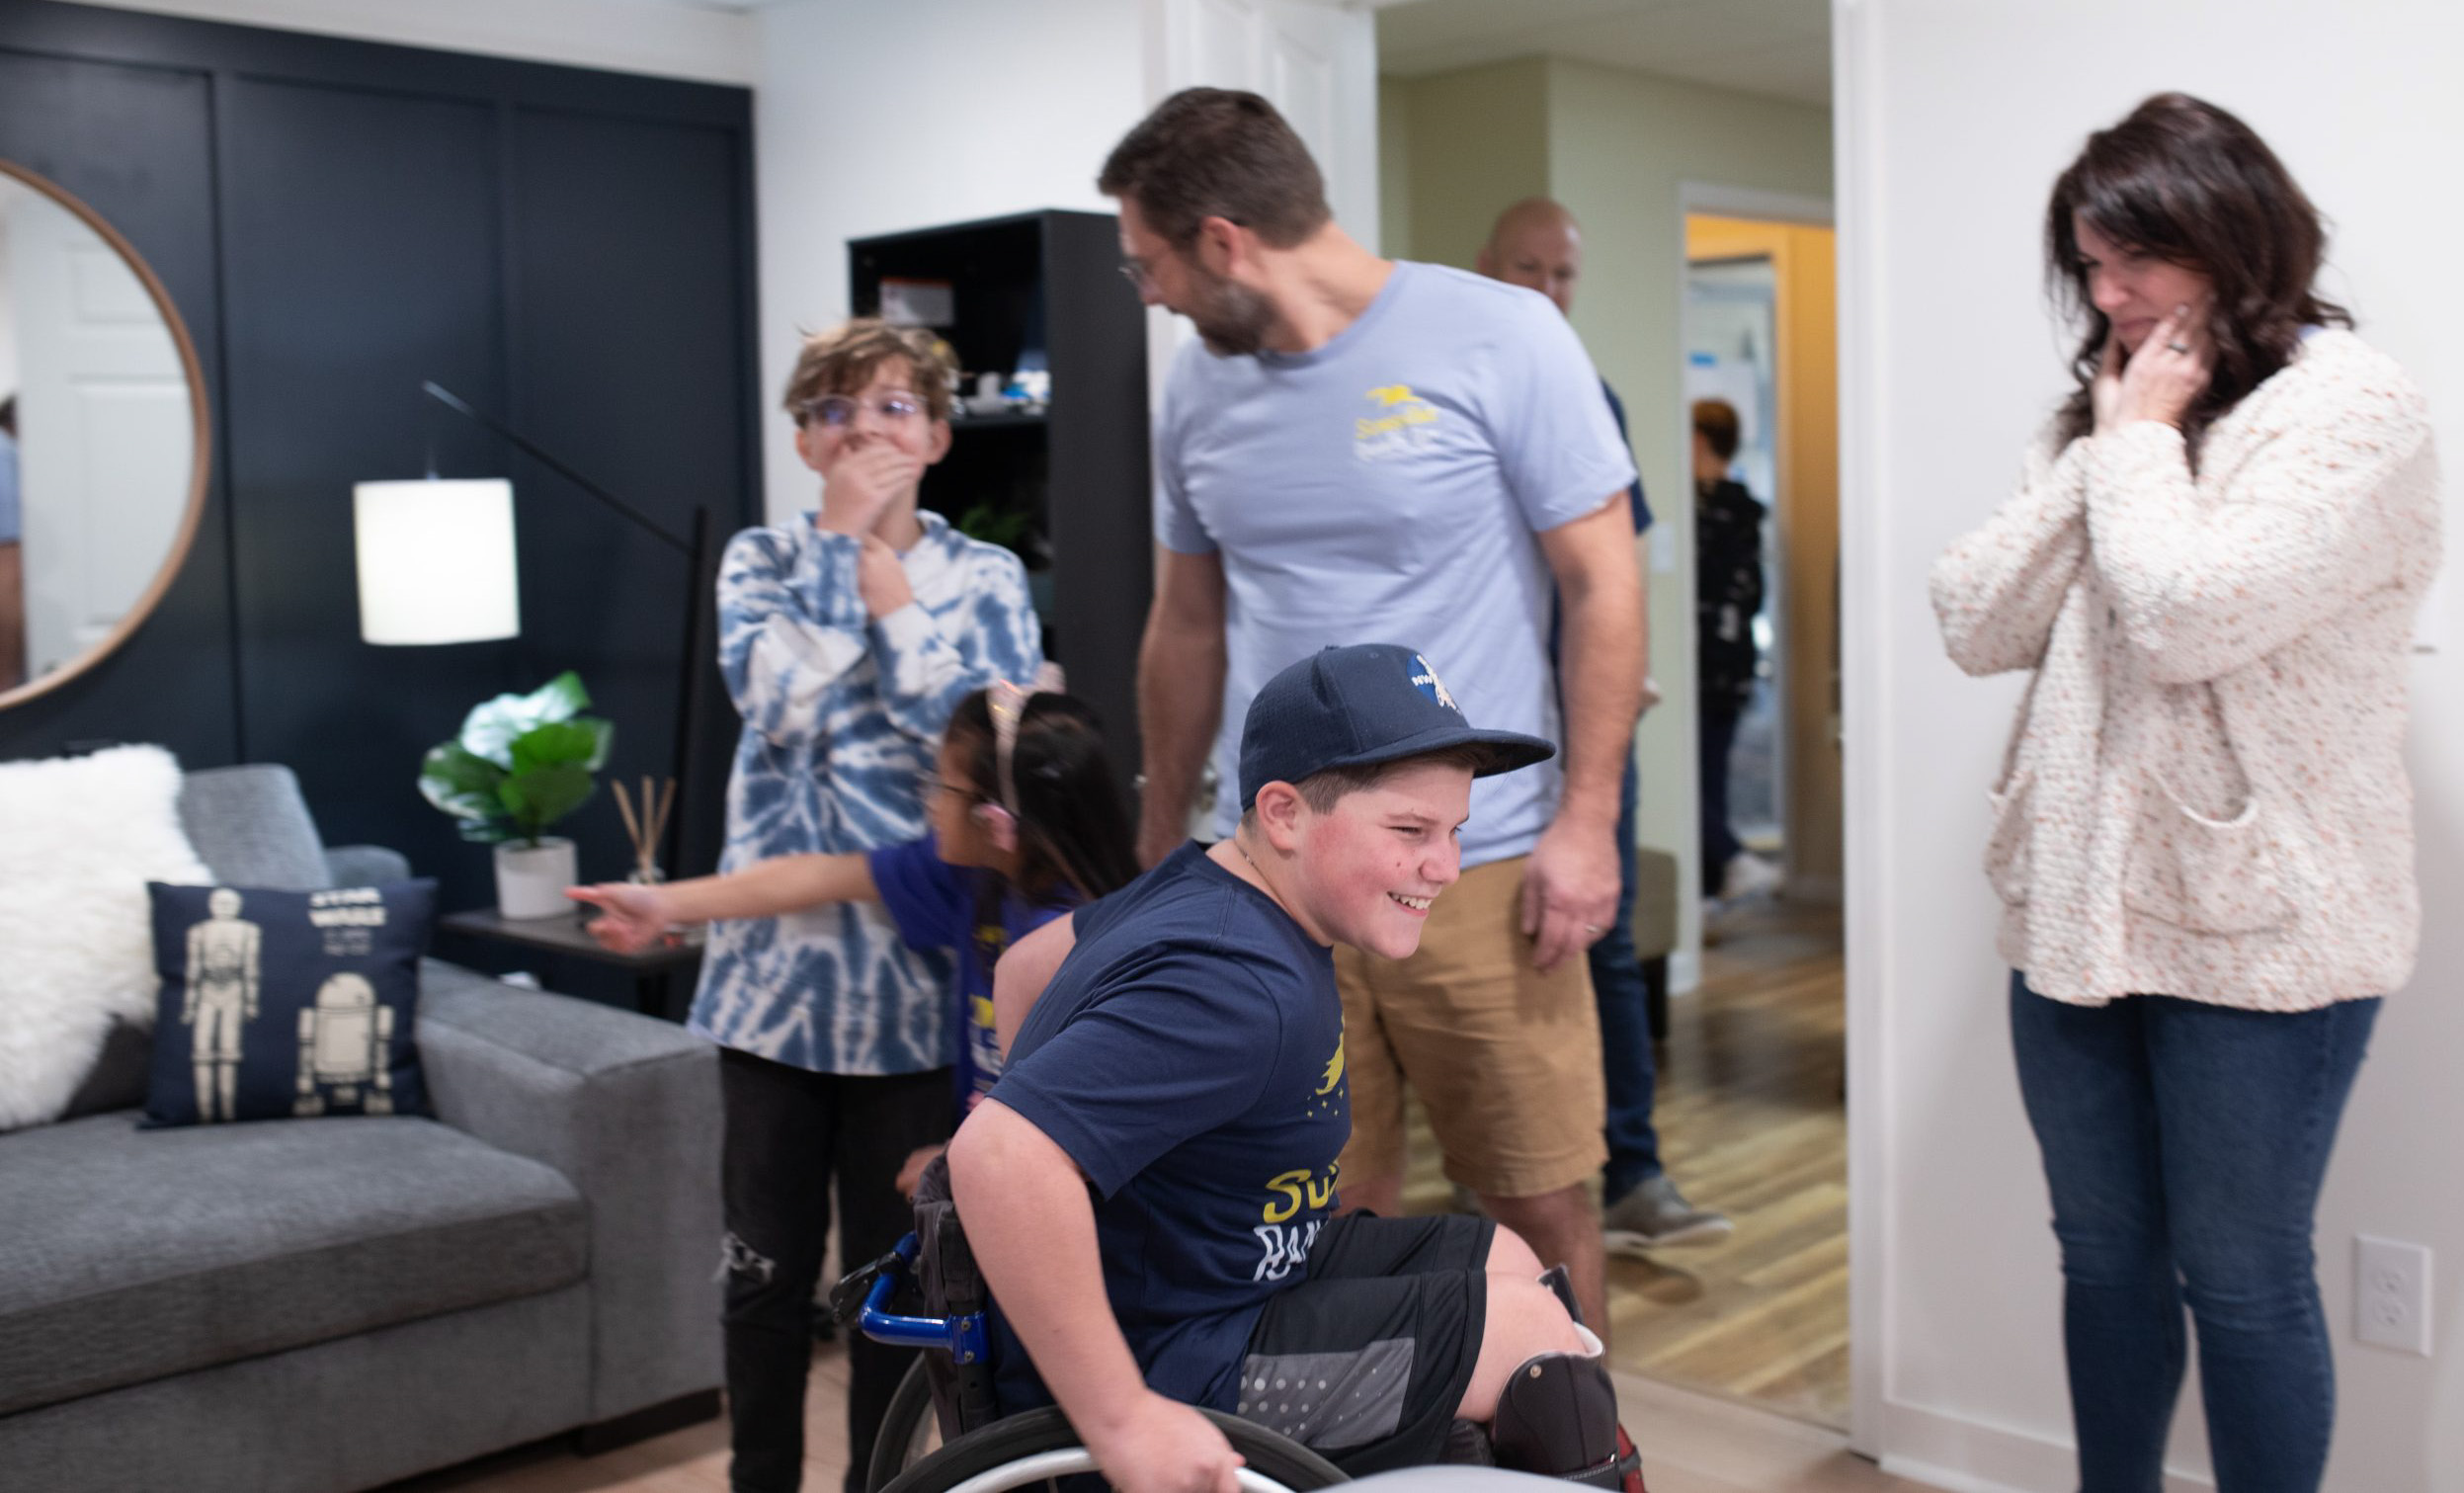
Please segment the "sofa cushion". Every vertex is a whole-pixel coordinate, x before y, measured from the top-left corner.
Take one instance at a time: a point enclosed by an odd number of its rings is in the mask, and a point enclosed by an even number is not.
[[[189,839],[217,880],[225,884],[306,891],[324,889],[334,884],[317,830],[291,770],[279,764],[252,764],[187,773],[179,793],[179,814]]]
[[[587,1211],[575,1189],[559,1173],[428,1120],[379,1118],[141,1130],[124,1111],[0,1137],[0,1414],[564,1286],[582,1280],[587,1270]]]

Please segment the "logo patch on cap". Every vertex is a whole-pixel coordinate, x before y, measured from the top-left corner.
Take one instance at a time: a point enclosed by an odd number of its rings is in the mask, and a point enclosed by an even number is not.
[[[1415,688],[1438,705],[1460,714],[1460,708],[1451,695],[1423,656],[1415,654],[1413,660],[1414,670],[1412,681]]]

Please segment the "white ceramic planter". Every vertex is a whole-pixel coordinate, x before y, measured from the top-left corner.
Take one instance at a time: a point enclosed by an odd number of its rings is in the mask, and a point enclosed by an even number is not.
[[[514,840],[497,844],[494,853],[500,915],[509,920],[540,919],[569,914],[577,907],[564,894],[567,887],[576,884],[576,859],[573,841],[558,837],[543,837],[535,847]]]

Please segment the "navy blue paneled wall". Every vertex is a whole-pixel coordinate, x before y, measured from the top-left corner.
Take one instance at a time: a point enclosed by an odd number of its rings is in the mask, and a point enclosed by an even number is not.
[[[214,459],[209,511],[196,548],[154,619],[105,665],[41,700],[0,712],[0,760],[41,756],[107,741],[162,741],[193,766],[279,760],[296,769],[328,840],[392,844],[444,881],[448,907],[489,899],[488,859],[417,796],[417,761],[479,698],[577,668],[618,729],[618,774],[665,774],[673,749],[678,674],[690,594],[682,558],[416,391],[434,377],[684,535],[696,504],[708,505],[716,539],[759,518],[750,96],[746,91],[23,0],[0,0],[0,154],[63,184],[125,233],[165,282],[198,345],[212,403]],[[419,475],[433,440],[444,475],[510,475],[516,480],[525,633],[516,641],[438,648],[370,648],[358,639],[349,489],[358,479]],[[699,726],[685,870],[715,859],[732,717],[714,687]],[[588,875],[620,875],[624,842],[613,804],[601,800],[573,825]]]

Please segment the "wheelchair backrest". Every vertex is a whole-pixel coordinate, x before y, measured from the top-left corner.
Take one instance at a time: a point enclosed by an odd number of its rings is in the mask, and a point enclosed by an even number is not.
[[[945,1159],[938,1157],[925,1169],[915,1197],[915,1230],[918,1242],[916,1281],[927,1315],[953,1316],[987,1311],[990,1300],[950,1197]],[[945,1353],[927,1354],[927,1371],[944,1442],[993,1423],[998,1417],[991,1363],[957,1364]]]

